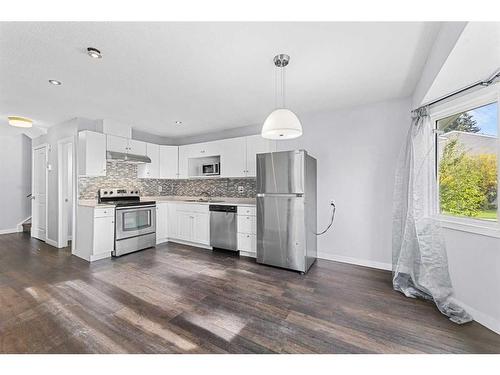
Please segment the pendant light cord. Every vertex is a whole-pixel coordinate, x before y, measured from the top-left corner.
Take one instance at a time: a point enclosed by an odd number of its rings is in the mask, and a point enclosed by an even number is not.
[[[282,69],[282,108],[286,108],[285,95],[285,71],[286,67],[284,66],[280,69]]]

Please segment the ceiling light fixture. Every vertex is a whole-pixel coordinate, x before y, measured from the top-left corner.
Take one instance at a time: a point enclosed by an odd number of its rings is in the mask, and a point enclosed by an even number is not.
[[[92,58],[97,59],[101,59],[102,57],[102,56],[101,52],[97,49],[92,47],[88,47],[87,50],[87,54]]]
[[[8,121],[11,126],[23,128],[31,128],[33,124],[32,120],[27,118],[16,116],[8,116]]]
[[[58,86],[62,85],[62,82],[57,80],[50,79],[48,82],[53,85]]]
[[[180,121],[175,121],[175,124],[178,125],[182,125],[182,122]]]
[[[275,110],[268,115],[263,125],[261,134],[263,138],[278,140],[289,139],[300,137],[302,134],[302,128],[301,123],[295,113],[290,110],[285,108],[285,67],[289,64],[290,58],[287,54],[279,54],[274,57],[274,64],[276,68],[275,73]],[[278,106],[278,88],[281,92],[281,107]],[[281,81],[279,86],[278,83],[278,70],[281,69],[280,74]]]

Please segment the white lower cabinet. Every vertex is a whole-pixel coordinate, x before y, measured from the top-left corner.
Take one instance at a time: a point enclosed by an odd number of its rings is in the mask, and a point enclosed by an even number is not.
[[[169,236],[168,229],[168,202],[158,202],[156,207],[157,211],[156,218],[156,243],[159,244],[167,241]]]
[[[238,250],[241,252],[249,253],[244,255],[247,255],[256,257],[256,235],[252,234],[238,233],[237,239],[238,243]]]
[[[237,246],[239,251],[241,255],[245,255],[253,257],[256,257],[256,211],[255,207],[249,206],[238,206],[237,211]]]
[[[115,211],[113,207],[107,208],[83,206],[78,206],[77,223],[78,221],[75,247],[73,254],[90,262],[101,259],[111,257],[111,253],[114,248],[115,226]]]
[[[210,244],[210,226],[208,205],[189,204],[177,203],[170,203],[168,211],[169,231],[168,236],[172,241],[179,240],[207,246]]]

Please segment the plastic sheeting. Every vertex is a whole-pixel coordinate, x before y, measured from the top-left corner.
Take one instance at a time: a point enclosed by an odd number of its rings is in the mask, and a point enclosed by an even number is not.
[[[408,297],[433,300],[440,311],[456,323],[461,324],[472,320],[471,316],[462,308],[453,302],[453,289],[449,273],[446,249],[439,222],[436,216],[438,211],[437,190],[435,179],[435,145],[433,131],[426,108],[412,112],[412,120],[405,145],[400,156],[396,173],[393,219],[393,237],[392,241],[393,257],[393,287]]]

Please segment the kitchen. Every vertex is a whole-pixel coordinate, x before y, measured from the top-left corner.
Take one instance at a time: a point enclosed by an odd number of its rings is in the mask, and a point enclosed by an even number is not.
[[[276,142],[257,135],[181,146],[158,145],[110,134],[85,131],[79,133],[80,155],[86,161],[80,165],[79,181],[80,195],[77,221],[81,223],[86,218],[94,218],[94,223],[78,226],[82,231],[76,238],[94,246],[91,248],[77,244],[74,254],[90,261],[110,257],[114,247],[115,231],[105,231],[102,237],[88,238],[101,227],[112,228],[115,220],[114,207],[98,200],[97,192],[104,187],[121,188],[139,193],[141,200],[154,201],[156,212],[150,214],[151,219],[156,218],[156,245],[169,240],[188,244],[203,248],[210,248],[210,204],[237,206],[237,214],[233,221],[239,225],[233,231],[238,245],[229,249],[238,251],[243,255],[256,257],[256,154],[276,151]],[[143,156],[146,162],[115,160],[108,158],[127,154]],[[95,218],[108,217],[107,222]],[[107,126],[108,121],[104,120],[102,125]],[[86,213],[90,209],[94,214]]]

